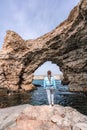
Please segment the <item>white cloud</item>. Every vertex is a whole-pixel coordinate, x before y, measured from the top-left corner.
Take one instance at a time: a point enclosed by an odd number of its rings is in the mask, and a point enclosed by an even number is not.
[[[70,11],[76,4],[80,0],[76,0],[70,1],[72,0],[67,0],[67,2],[64,1],[66,0],[55,0],[55,3],[54,0],[43,0],[45,1],[39,0],[25,0],[27,1],[21,0],[8,0],[8,2],[7,2],[4,0],[3,0],[3,4],[2,4],[4,12],[3,11],[4,15],[2,14],[3,17],[0,18],[2,24],[0,25],[4,28],[1,29],[2,32],[4,32],[8,29],[14,30],[15,31],[25,39],[34,38],[38,37],[50,31],[54,28],[67,17]],[[1,11],[2,13],[2,10]],[[3,34],[4,36],[4,33]]]

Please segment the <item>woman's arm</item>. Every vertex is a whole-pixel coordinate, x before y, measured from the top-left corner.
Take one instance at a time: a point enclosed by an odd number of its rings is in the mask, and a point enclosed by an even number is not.
[[[53,85],[56,90],[56,82],[54,77],[53,79]]]

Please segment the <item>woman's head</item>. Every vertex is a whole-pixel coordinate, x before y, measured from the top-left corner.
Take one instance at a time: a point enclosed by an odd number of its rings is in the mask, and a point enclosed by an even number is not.
[[[47,72],[48,77],[49,76],[51,76],[51,71],[49,69]]]

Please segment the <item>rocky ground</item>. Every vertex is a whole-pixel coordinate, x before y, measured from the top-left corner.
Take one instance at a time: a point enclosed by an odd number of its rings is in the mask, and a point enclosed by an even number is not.
[[[27,105],[22,105],[8,108],[0,109],[0,130],[87,130],[87,116],[84,115],[80,113],[74,109],[70,107],[65,107],[57,105],[50,107],[46,105],[42,106],[33,106],[26,104]]]

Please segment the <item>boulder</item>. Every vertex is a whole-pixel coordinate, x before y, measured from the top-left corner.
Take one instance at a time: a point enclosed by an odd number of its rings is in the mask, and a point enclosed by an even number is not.
[[[2,109],[0,111],[0,130],[2,129],[5,130],[87,130],[87,116],[84,115],[80,113],[74,109],[70,107],[65,107],[58,105],[56,105],[52,107],[46,105],[38,106],[34,106],[26,104],[27,105],[22,105],[8,108]]]

